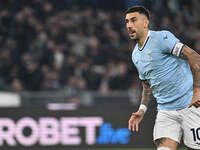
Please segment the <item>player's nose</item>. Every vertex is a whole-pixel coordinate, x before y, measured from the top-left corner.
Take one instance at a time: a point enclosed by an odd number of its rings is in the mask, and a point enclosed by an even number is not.
[[[127,28],[131,28],[131,24],[129,22],[126,24]]]
[[[128,27],[127,25],[127,30],[130,31],[132,30],[132,27]]]

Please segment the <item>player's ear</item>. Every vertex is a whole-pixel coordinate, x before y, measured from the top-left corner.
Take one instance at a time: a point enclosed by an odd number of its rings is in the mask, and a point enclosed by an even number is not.
[[[147,28],[148,28],[149,22],[148,18],[147,20],[146,18],[144,21],[144,27]]]

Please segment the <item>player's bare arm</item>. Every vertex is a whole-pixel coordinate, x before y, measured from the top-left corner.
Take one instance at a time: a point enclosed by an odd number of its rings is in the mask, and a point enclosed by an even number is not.
[[[142,97],[141,104],[143,104],[147,107],[149,102],[152,98],[153,96],[151,91],[150,86],[147,80],[143,81],[142,82],[143,89],[142,93]]]
[[[132,115],[130,119],[129,118],[128,127],[130,131],[132,128],[132,131],[138,131],[139,127],[139,123],[140,123],[144,116],[144,110],[140,109],[135,113],[132,113]],[[145,105],[147,107],[149,102],[152,98],[153,97],[152,94],[149,83],[147,82],[149,81],[142,81],[143,90],[142,92],[142,96],[141,105]]]
[[[189,107],[193,106],[197,107],[195,108],[200,107],[200,55],[193,50],[187,46],[185,45],[182,50],[180,56],[183,59],[187,60],[189,62],[190,68],[192,72],[193,78],[193,98],[191,103]]]

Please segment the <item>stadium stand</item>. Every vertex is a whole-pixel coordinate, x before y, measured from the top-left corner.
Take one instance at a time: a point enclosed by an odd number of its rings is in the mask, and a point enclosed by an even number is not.
[[[137,72],[131,61],[131,52],[134,46],[130,40],[125,28],[124,17],[124,11],[130,5],[136,4],[137,0],[129,1],[101,0],[89,0],[85,1],[79,0],[63,0],[59,1],[47,0],[34,0],[30,1],[22,0],[2,0],[0,3],[0,91],[12,91],[16,92],[25,91],[38,91],[55,90],[78,91],[84,91],[88,90],[95,91],[105,91],[128,90],[141,88],[138,83]],[[151,10],[151,21],[150,28],[158,30],[167,29],[173,32],[184,43],[188,45],[200,53],[200,33],[199,29],[200,25],[199,8],[199,0],[194,0],[190,1],[184,0],[149,0],[140,2]]]

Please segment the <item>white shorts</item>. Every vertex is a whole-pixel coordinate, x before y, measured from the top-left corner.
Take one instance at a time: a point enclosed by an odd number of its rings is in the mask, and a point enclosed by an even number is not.
[[[183,140],[186,146],[190,148],[196,149],[200,149],[200,108],[195,108],[193,105],[191,108],[187,108],[179,110],[171,111],[162,110],[158,110],[158,112],[154,127],[154,134],[153,132],[154,137],[154,141],[157,139],[164,138],[164,137],[172,139],[180,143],[180,141],[183,134]]]

